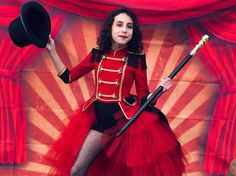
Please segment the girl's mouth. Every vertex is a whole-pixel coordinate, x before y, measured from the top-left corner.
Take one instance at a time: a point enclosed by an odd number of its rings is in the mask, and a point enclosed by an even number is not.
[[[121,35],[119,36],[118,37],[125,39],[129,37]]]

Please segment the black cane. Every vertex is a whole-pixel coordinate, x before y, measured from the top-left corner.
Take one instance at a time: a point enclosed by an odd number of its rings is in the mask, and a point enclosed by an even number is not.
[[[162,92],[163,88],[162,86],[159,86],[147,100],[140,108],[130,119],[122,128],[116,135],[118,137],[123,133],[124,133],[127,128],[134,122],[145,109],[158,95]],[[197,45],[194,48],[182,61],[173,71],[168,77],[168,78],[173,79],[174,77],[183,67],[196,53],[198,49],[202,47],[209,38],[209,36],[208,35],[204,35]]]

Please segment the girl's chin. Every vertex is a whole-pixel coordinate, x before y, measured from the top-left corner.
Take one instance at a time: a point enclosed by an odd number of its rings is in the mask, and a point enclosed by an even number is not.
[[[119,41],[118,46],[126,46],[128,42],[120,42]]]

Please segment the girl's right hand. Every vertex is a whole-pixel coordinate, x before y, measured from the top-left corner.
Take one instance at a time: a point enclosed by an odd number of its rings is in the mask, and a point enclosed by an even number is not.
[[[168,90],[172,87],[172,80],[169,78],[163,78],[161,81],[160,86],[164,87],[163,88],[163,92],[167,91]],[[157,89],[159,87],[158,85]]]

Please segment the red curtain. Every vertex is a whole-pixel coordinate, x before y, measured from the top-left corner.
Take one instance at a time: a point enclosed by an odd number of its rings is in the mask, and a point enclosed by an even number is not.
[[[44,3],[61,9],[72,13],[93,18],[95,19],[104,20],[108,13],[114,9],[121,6],[125,6],[131,8],[139,17],[139,21],[143,24],[147,24],[165,22],[169,22],[178,21],[195,17],[198,17],[207,14],[236,5],[236,2],[233,0],[221,1],[223,0],[207,0],[209,1],[201,0],[189,0],[187,3],[183,1],[175,0],[167,0],[163,1],[159,0],[147,0],[143,1],[135,0],[129,1],[131,0],[81,0],[77,1],[71,0],[66,0],[62,1],[56,0],[40,0]]]
[[[24,108],[24,103],[20,83],[21,71],[32,63],[43,50],[35,47],[31,45],[23,48],[20,48],[14,45],[9,36],[7,29],[9,22],[8,20],[12,20],[19,16],[19,12],[20,6],[16,6],[2,5],[0,9],[4,9],[4,11],[4,15],[10,18],[1,18],[0,21],[0,35],[1,39],[0,48],[0,111],[0,163],[5,164],[24,163],[26,160],[26,118]],[[53,28],[52,33],[55,35],[61,27],[66,16],[62,13],[51,13],[51,20]],[[10,9],[9,11],[5,10],[6,9]],[[51,12],[50,8],[48,11]]]
[[[228,170],[230,161],[236,158],[236,145],[235,141],[236,131],[236,88],[236,77],[235,79],[236,71],[235,72],[236,64],[236,55],[235,53],[236,45],[229,43],[218,38],[210,34],[211,36],[209,41],[206,46],[202,48],[199,55],[201,60],[204,64],[215,80],[219,85],[219,97],[216,104],[211,121],[209,128],[208,134],[208,138],[205,155],[204,168],[207,173],[212,174],[226,175]],[[189,37],[190,42],[192,46],[197,43],[199,39],[203,34],[204,29],[200,28],[200,24],[197,26],[188,26],[187,32]],[[207,34],[210,31],[205,31]]]
[[[176,0],[167,1],[157,0],[152,0],[140,1],[134,0],[130,1],[126,0],[92,0],[88,1],[82,0],[77,1],[71,0],[66,0],[62,1],[56,0],[39,0],[45,6],[56,9],[61,9],[68,12],[100,20],[104,20],[108,13],[119,6],[125,6],[130,8],[137,13],[141,24],[145,24],[183,21],[190,41],[191,45],[195,45],[205,32],[210,35],[210,40],[205,47],[199,51],[200,58],[213,77],[220,84],[219,98],[217,102],[209,129],[209,133],[205,161],[205,171],[212,174],[225,174],[230,160],[236,157],[236,146],[233,138],[236,134],[236,130],[235,95],[235,57],[236,29],[236,17],[235,13],[236,0],[230,0],[225,1],[219,0],[210,0],[206,1],[200,0],[191,0],[187,3]],[[18,1],[10,0],[0,4],[0,26],[5,30],[10,21],[14,19],[19,13],[19,7],[24,1]],[[27,64],[21,64],[25,67],[32,62],[39,53],[33,46],[32,49],[28,49],[28,54],[37,53],[29,59],[29,55],[23,55],[24,51],[14,50],[9,51],[16,54],[9,55],[2,54],[1,60],[21,60],[21,63],[27,60]],[[18,76],[9,77],[16,68],[20,71],[19,67],[0,63],[0,80],[4,80],[3,87],[10,83],[14,91],[19,89],[13,80]],[[1,102],[9,101],[9,106],[16,104],[11,97],[4,94],[0,98]],[[4,32],[2,34],[6,44],[10,41]],[[6,49],[1,46],[2,53],[6,53]],[[20,103],[22,102],[22,97],[18,96]],[[7,47],[12,48],[14,47],[8,44]],[[17,111],[15,117],[20,116]],[[62,23],[62,19],[56,18]],[[7,112],[3,114],[9,114],[13,112]],[[13,62],[3,62],[8,64]],[[6,69],[11,70],[11,72],[6,71]],[[6,87],[1,89],[5,91]],[[52,30],[55,30],[54,25]],[[194,23],[194,25],[189,25]],[[7,108],[12,111],[12,109]]]
[[[213,174],[226,175],[228,170],[230,161],[236,158],[236,145],[235,141],[236,131],[236,80],[235,76],[236,72],[235,70],[236,66],[236,17],[235,13],[236,7],[230,8],[199,19],[199,23],[192,25],[186,26],[186,30],[189,39],[192,46],[198,42],[199,38],[206,33],[211,36],[209,42],[201,49],[200,58],[212,76],[219,85],[219,97],[214,110],[211,122],[209,127],[208,138],[206,149],[204,166],[206,173]]]
[[[235,10],[236,12],[236,6],[233,6],[233,7],[223,10],[220,11],[206,17],[200,19],[201,24],[203,25],[205,29],[206,29],[211,33],[217,37],[225,41],[231,42],[232,43],[236,43],[236,15]]]

